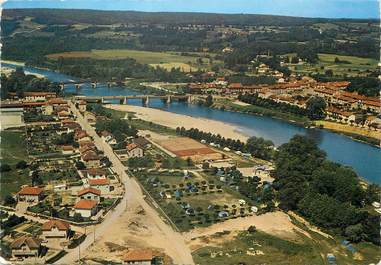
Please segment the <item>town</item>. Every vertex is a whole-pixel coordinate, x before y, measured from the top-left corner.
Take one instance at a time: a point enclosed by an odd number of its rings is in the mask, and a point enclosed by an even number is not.
[[[379,44],[379,19],[345,19],[246,14],[247,8],[235,14],[179,12],[146,12],[101,10],[105,4],[99,0],[91,9],[5,8],[1,20],[2,37],[0,123],[0,264],[71,264],[234,265],[289,264],[295,265],[376,264],[381,260],[380,243],[380,160],[381,118]],[[72,5],[71,0],[59,1],[59,5]],[[299,12],[305,3],[299,2],[295,12]],[[217,2],[213,10],[227,3]],[[236,2],[231,12],[243,3]],[[4,5],[12,7],[13,0]],[[117,8],[117,2],[108,7]]]

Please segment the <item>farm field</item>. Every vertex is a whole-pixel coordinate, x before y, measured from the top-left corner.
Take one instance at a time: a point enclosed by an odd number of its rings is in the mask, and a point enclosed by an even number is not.
[[[46,56],[51,59],[56,59],[61,57],[66,58],[82,58],[105,59],[120,59],[133,58],[138,62],[144,64],[148,64],[154,67],[159,66],[164,68],[168,70],[172,69],[173,67],[182,69],[185,72],[196,70],[199,68],[208,68],[210,63],[209,59],[201,57],[193,56],[185,56],[177,53],[165,52],[157,52],[145,51],[126,49],[113,49],[109,50],[102,50],[80,51],[67,52],[51,54]],[[203,62],[202,66],[198,61],[197,62],[198,58],[202,58]]]
[[[364,58],[352,56],[345,56],[333,54],[318,54],[319,58],[319,63],[312,65],[308,64],[298,65],[291,65],[289,68],[294,71],[300,73],[325,73],[325,71],[329,69],[333,71],[334,75],[342,75],[353,76],[362,75],[361,71],[362,72],[370,70],[375,70],[377,67],[378,61],[374,59],[368,58]],[[336,56],[342,63],[335,63]],[[296,54],[289,54],[290,57]]]

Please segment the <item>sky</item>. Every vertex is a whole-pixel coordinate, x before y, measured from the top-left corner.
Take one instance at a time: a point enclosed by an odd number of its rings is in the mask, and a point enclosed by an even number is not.
[[[116,10],[129,10],[140,11],[163,12],[196,12],[221,13],[267,14],[306,17],[343,18],[379,18],[380,8],[378,0],[8,0],[3,4],[3,8],[62,8],[85,9]]]

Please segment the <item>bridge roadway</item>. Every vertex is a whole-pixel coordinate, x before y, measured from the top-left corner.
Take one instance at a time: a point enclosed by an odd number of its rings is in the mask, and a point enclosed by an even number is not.
[[[92,101],[102,102],[102,103],[108,100],[120,100],[121,105],[122,104],[127,104],[128,100],[131,99],[141,99],[146,103],[148,104],[150,99],[164,99],[169,103],[173,100],[187,100],[189,103],[191,100],[191,95],[186,94],[188,95],[141,95],[119,96],[74,96],[74,98],[77,102],[77,100]]]

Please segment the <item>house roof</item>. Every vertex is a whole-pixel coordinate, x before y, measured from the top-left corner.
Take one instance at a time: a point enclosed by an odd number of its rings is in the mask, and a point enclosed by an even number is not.
[[[99,196],[101,195],[101,191],[97,189],[93,188],[86,188],[84,189],[83,189],[78,192],[78,196],[81,196],[88,193],[92,193],[97,195]]]
[[[75,210],[76,209],[92,209],[97,206],[97,201],[93,200],[89,200],[83,199],[79,201],[74,205]]]
[[[24,187],[20,190],[18,194],[21,195],[36,195],[36,196],[41,194],[43,191],[43,189],[38,187],[33,187],[28,186]]]
[[[104,179],[89,179],[88,181],[90,185],[90,186],[103,185],[109,185],[109,180],[106,178],[102,178]]]
[[[138,147],[138,145],[134,143],[130,143],[132,144],[128,144],[126,148],[129,152],[130,151]]]
[[[154,257],[153,253],[151,250],[145,249],[135,249],[129,251],[124,258],[124,261],[128,262],[137,261],[151,261]]]
[[[95,154],[97,153],[91,150],[90,150],[86,152],[82,155],[82,159],[85,161],[99,160],[99,158],[97,154]]]
[[[13,241],[10,246],[13,249],[17,249],[21,248],[21,246],[25,244],[31,249],[37,249],[39,248],[41,244],[41,240],[34,237],[23,235],[25,236],[22,236]]]
[[[143,137],[137,137],[139,138],[134,138],[134,140],[133,140],[136,145],[143,147],[151,143],[145,138]]]
[[[73,146],[71,145],[63,145],[62,148],[63,150],[68,151],[74,150]]]
[[[92,176],[99,175],[106,175],[106,171],[104,169],[98,168],[90,168],[92,169],[88,169],[87,172],[90,175],[94,175]]]
[[[49,231],[53,229],[51,228],[56,228],[61,231],[65,231],[69,229],[70,229],[70,224],[66,222],[59,220],[49,220],[49,221],[44,223],[42,226],[42,230],[45,231]]]

